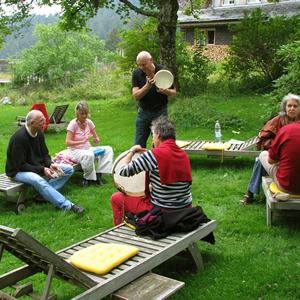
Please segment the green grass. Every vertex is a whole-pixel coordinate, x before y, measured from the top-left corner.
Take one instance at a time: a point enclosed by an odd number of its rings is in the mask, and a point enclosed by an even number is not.
[[[183,258],[175,257],[155,268],[154,272],[185,282],[185,286],[169,299],[299,299],[299,273],[300,259],[299,250],[300,228],[298,219],[278,218],[273,220],[273,225],[270,229],[266,224],[266,214],[265,201],[262,190],[258,197],[259,201],[247,206],[237,204],[246,191],[255,158],[237,158],[230,160],[211,159],[203,156],[190,156],[193,180],[192,188],[193,205],[201,205],[208,218],[217,220],[217,228],[215,232],[216,244],[212,245],[201,241],[197,243],[204,259],[204,270],[196,271],[192,263]],[[59,210],[51,204],[37,205],[30,199],[36,192],[31,188],[26,196],[27,209],[23,215],[15,215],[14,210],[15,203],[0,201],[0,224],[14,228],[20,227],[52,250],[56,251],[103,231],[113,226],[112,213],[109,198],[116,190],[111,176],[104,177],[105,186],[92,185],[88,190],[81,187],[82,173],[76,172],[61,191],[70,200],[85,207],[86,211],[82,217],[69,212]],[[234,139],[245,140],[255,135],[262,126],[266,116],[265,106],[266,98],[258,95],[229,97],[205,94],[191,100],[178,98],[169,104],[169,114],[171,118],[180,116],[178,112],[199,107],[202,119],[196,120],[195,114],[186,115],[186,121],[191,123],[188,127],[182,123],[178,128],[178,139],[213,139],[214,126],[210,127],[204,112],[213,112],[217,116],[232,116],[233,123],[228,125],[227,129],[222,130],[224,140]],[[133,145],[134,139],[136,108],[133,100],[125,101],[126,97],[118,99],[89,101],[91,108],[91,116],[102,144],[112,146],[115,158]],[[9,138],[17,128],[11,124],[16,116],[25,115],[31,106],[0,106],[0,147],[1,151],[0,164],[1,174],[5,171],[5,153]],[[51,156],[65,148],[66,131],[57,135],[54,129],[50,129],[45,135],[46,140]],[[69,299],[82,292],[79,288],[54,280],[50,293],[58,293],[58,299]],[[5,251],[0,264],[0,275],[16,268],[23,264]],[[38,273],[30,279],[35,289],[41,292],[47,277]],[[68,121],[74,117],[75,102],[66,101],[71,104],[66,114]],[[56,103],[46,103],[47,112],[52,111]],[[238,119],[237,126],[243,124],[238,129],[235,125],[234,121]],[[216,123],[212,113],[212,124]],[[147,146],[151,148],[150,139]],[[241,132],[236,135],[233,131]]]

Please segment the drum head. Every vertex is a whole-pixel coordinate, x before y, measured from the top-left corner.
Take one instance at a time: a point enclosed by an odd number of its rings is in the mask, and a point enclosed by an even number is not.
[[[161,70],[157,72],[154,77],[155,81],[155,85],[159,88],[167,89],[171,87],[174,81],[174,79],[173,75],[170,71],[166,70]]]
[[[113,165],[112,174],[113,180],[115,185],[117,189],[123,193],[125,195],[140,197],[145,196],[146,176],[146,172],[142,172],[133,176],[129,177],[124,177],[119,175],[120,168],[123,164],[128,151],[124,152],[118,156]],[[139,157],[142,153],[143,152],[138,152],[133,155],[132,161],[133,160]]]

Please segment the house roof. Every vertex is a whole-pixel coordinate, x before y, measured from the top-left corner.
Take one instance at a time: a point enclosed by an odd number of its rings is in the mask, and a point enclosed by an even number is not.
[[[300,1],[296,1],[290,2],[285,1],[284,3],[277,3],[279,4],[271,3],[260,4],[258,5],[251,4],[236,6],[217,7],[215,8],[211,7],[203,9],[199,16],[200,20],[199,20],[192,16],[183,15],[182,11],[178,12],[179,27],[189,26],[193,24],[214,23],[231,23],[239,21],[241,19],[243,19],[245,10],[252,12],[255,8],[260,7],[264,13],[270,13],[272,16],[275,12],[276,15],[286,15],[290,17],[300,12]]]

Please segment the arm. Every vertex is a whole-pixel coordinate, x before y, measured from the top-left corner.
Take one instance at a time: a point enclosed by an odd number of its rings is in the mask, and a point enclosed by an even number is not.
[[[131,162],[132,158],[133,157],[135,152],[144,152],[148,150],[146,148],[142,148],[140,145],[136,145],[132,147],[131,148],[128,152],[125,158],[124,159],[124,164],[127,163]]]
[[[155,82],[154,78],[149,78],[147,75],[146,78],[146,84],[141,88],[137,87],[133,87],[132,89],[132,93],[135,100],[138,101],[144,97],[151,88]]]
[[[156,91],[163,94],[164,94],[169,97],[176,97],[176,88],[170,89],[165,89],[161,88]]]
[[[97,134],[94,128],[93,130],[91,130],[92,135],[93,133],[93,138],[92,143],[95,144],[99,144],[100,143],[100,139]]]
[[[91,132],[85,136],[82,140],[78,141],[73,141],[73,139],[74,133],[68,130],[67,133],[66,140],[66,144],[67,148],[69,146],[74,146],[82,144],[89,140],[93,135],[93,133]]]
[[[279,160],[274,160],[270,158],[270,155],[268,158],[268,163],[270,164],[274,164],[279,163]]]

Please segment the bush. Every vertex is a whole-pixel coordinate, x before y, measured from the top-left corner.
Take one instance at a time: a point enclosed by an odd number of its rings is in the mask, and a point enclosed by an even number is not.
[[[266,13],[262,13],[261,9],[257,8],[250,15],[245,10],[244,17],[240,24],[230,25],[228,29],[238,34],[233,37],[233,41],[229,47],[228,51],[230,55],[227,59],[224,65],[227,75],[234,78],[241,76],[241,78],[246,78],[253,74],[258,74],[267,85],[281,76],[285,64],[277,52],[280,47],[299,37],[300,31],[299,14],[295,15],[290,18],[286,16],[278,16],[274,14],[273,17]]]
[[[178,76],[180,84],[180,91],[184,96],[191,97],[195,96],[206,89],[209,80],[208,77],[212,70],[209,63],[209,59],[203,55],[203,51],[204,45],[201,43],[197,43],[199,44],[190,49],[186,47],[181,50],[177,55]],[[196,35],[197,37],[197,30]]]

